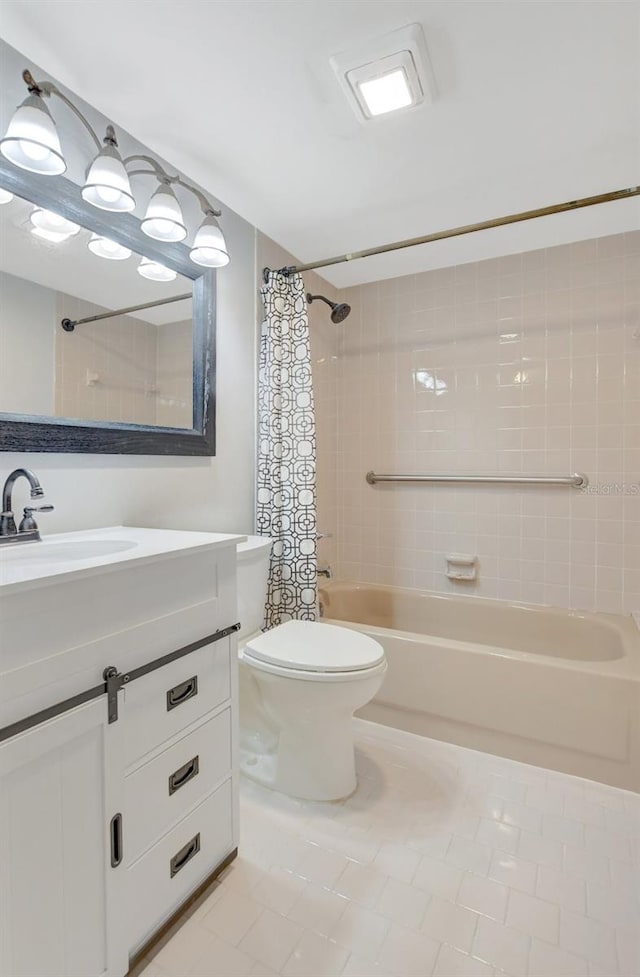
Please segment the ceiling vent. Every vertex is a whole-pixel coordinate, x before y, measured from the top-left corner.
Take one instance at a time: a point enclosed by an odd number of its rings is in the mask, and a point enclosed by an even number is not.
[[[435,94],[435,85],[424,34],[421,25],[413,24],[361,45],[357,48],[333,56],[330,60],[339,82],[360,122],[368,122],[398,112],[405,112],[432,101]]]

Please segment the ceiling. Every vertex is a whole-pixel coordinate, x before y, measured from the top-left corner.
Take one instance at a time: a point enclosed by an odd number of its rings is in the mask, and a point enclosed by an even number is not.
[[[154,0],[84,0],[2,0],[1,30],[5,39],[303,261],[307,261],[640,183],[640,6],[635,2],[569,0],[565,2],[417,2],[413,0],[303,0]],[[325,278],[340,286],[640,227],[640,206],[636,198],[324,269]],[[414,21],[423,24],[439,94],[431,105],[364,125],[356,119],[330,67],[329,56]]]

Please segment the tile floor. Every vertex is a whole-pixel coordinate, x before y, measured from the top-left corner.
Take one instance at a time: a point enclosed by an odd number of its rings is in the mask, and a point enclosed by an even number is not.
[[[146,966],[143,977],[383,977],[521,977],[640,977],[640,795],[357,721],[359,788],[349,800],[334,804],[296,801],[242,781],[240,854],[215,888]]]

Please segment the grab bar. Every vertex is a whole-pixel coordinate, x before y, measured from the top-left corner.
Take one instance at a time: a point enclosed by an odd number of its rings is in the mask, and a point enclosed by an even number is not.
[[[541,485],[566,485],[577,488],[584,488],[589,485],[588,477],[581,473],[575,473],[569,476],[527,476],[476,475],[448,474],[414,475],[404,474],[378,474],[370,470],[365,476],[368,484],[374,485],[378,482],[424,482],[469,483]]]

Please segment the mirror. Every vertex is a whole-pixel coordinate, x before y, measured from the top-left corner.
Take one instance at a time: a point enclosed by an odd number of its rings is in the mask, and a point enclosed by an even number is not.
[[[0,450],[107,451],[118,453],[213,454],[213,332],[215,272],[198,268],[188,259],[188,249],[182,244],[161,244],[144,235],[134,215],[112,215],[84,204],[77,186],[63,177],[45,178],[22,171],[0,160],[0,198],[14,196],[0,205]]]
[[[151,280],[140,275],[141,257],[17,196],[0,208],[0,411],[96,421],[105,421],[185,429],[192,427],[193,405],[192,378],[192,281],[168,269],[164,272],[147,263],[141,270],[174,280]]]

